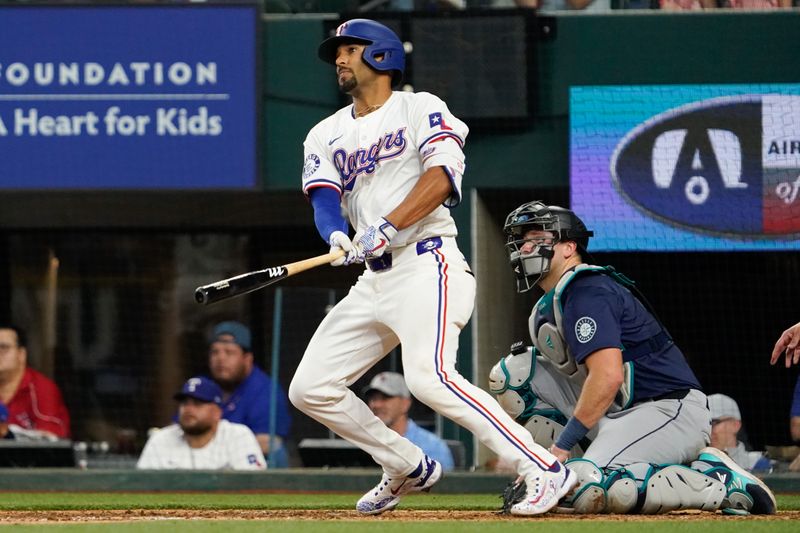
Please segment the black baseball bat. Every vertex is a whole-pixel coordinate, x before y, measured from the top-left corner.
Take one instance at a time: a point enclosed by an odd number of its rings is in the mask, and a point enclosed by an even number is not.
[[[277,282],[293,275],[315,267],[327,264],[344,255],[345,251],[337,250],[336,251],[288,264],[250,272],[239,275],[196,288],[194,293],[196,302],[202,305],[206,305],[237,296],[249,293]]]

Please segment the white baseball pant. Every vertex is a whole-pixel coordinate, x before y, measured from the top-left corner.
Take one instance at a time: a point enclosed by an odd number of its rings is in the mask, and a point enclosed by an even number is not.
[[[321,323],[310,342],[290,386],[289,397],[297,408],[369,453],[390,477],[402,477],[412,472],[424,457],[421,449],[384,425],[349,387],[399,343],[402,347],[402,359],[407,385],[416,398],[470,431],[489,448],[516,467],[520,475],[548,468],[556,458],[534,442],[529,432],[507,415],[491,395],[470,383],[457,372],[456,363],[459,333],[469,320],[474,305],[475,280],[453,238],[441,238],[441,246],[432,250],[424,241],[392,250],[392,268],[376,272],[365,270],[346,297],[333,308]]]

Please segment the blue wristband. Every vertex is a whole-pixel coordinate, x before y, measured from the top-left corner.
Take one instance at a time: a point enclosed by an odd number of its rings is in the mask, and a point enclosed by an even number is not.
[[[555,446],[565,451],[569,451],[588,433],[589,429],[584,426],[578,419],[573,416],[567,423],[563,431],[556,441]]]

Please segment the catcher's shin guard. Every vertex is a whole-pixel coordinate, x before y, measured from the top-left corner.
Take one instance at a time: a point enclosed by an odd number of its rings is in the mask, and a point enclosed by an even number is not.
[[[722,482],[683,465],[670,465],[666,466],[652,466],[643,484],[644,498],[641,509],[641,514],[659,514],[681,509],[696,509],[710,511],[718,509],[723,502],[726,494],[726,487]]]
[[[615,514],[625,514],[630,512],[637,506],[639,492],[635,477],[625,469],[621,468],[606,473],[606,479],[604,483],[607,494],[607,512]]]

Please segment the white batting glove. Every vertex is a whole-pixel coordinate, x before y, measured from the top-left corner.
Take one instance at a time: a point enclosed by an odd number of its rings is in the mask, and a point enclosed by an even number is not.
[[[365,258],[373,258],[380,257],[385,251],[393,238],[397,235],[398,231],[389,221],[382,217],[364,231],[356,240],[354,244],[358,255]]]
[[[335,267],[345,265],[349,265],[356,262],[363,262],[363,257],[359,259],[352,242],[348,236],[341,231],[335,231],[329,236],[330,252],[341,250],[346,251],[345,255],[331,262],[330,264]]]

